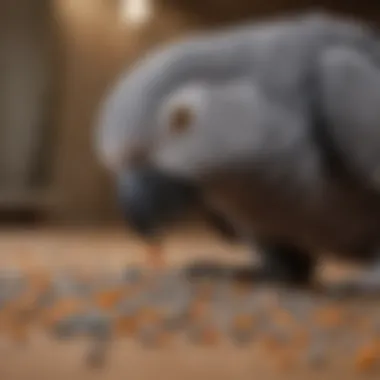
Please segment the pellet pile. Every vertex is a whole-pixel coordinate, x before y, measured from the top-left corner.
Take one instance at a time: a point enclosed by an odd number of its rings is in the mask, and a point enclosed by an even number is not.
[[[248,349],[252,346],[268,351],[278,365],[289,366],[302,362],[313,368],[323,368],[332,363],[337,356],[347,357],[347,363],[362,371],[376,371],[380,363],[380,305],[375,301],[345,300],[307,291],[246,284],[235,280],[203,278],[191,282],[181,268],[163,268],[159,269],[130,267],[117,273],[85,275],[74,271],[31,271],[27,272],[2,270],[0,274],[0,330],[3,337],[15,342],[26,343],[31,330],[40,329],[58,339],[73,339],[80,336],[87,336],[90,340],[88,363],[96,366],[104,362],[109,343],[116,339],[133,339],[147,347],[156,348],[175,343],[176,338],[185,339],[194,344],[214,346],[226,339]]]

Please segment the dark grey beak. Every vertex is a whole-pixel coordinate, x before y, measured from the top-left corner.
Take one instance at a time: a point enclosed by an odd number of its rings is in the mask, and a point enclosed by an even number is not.
[[[118,177],[118,195],[126,222],[133,230],[145,239],[153,239],[169,224],[174,222],[184,215],[186,211],[198,201],[198,193],[196,187],[187,181],[169,176],[153,169],[140,169],[138,170],[125,172]]]

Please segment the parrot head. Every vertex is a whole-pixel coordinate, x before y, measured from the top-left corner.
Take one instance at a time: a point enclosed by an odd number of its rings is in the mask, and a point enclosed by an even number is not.
[[[202,202],[202,185],[209,174],[213,173],[223,166],[239,164],[239,158],[244,156],[247,151],[252,149],[252,144],[259,144],[256,133],[252,127],[252,120],[257,119],[263,105],[258,101],[260,97],[255,88],[248,80],[236,80],[232,79],[222,82],[205,80],[204,76],[190,81],[180,80],[171,85],[165,85],[170,75],[170,69],[163,75],[149,78],[147,66],[143,71],[130,72],[112,91],[102,110],[97,136],[97,152],[104,165],[114,174],[120,203],[126,220],[137,232],[146,237],[152,237],[162,228],[182,216],[192,207]]]

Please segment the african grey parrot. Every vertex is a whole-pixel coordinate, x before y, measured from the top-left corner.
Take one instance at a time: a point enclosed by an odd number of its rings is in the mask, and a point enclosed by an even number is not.
[[[327,14],[313,12],[274,19],[215,32],[208,35],[200,34],[150,53],[122,76],[108,94],[102,106],[96,132],[96,150],[102,163],[114,174],[121,202],[127,218],[144,236],[155,233],[182,214],[189,205],[202,202],[249,244],[259,247],[263,266],[254,272],[257,278],[288,281],[304,285],[310,281],[318,258],[330,255],[364,264],[373,263],[374,272],[380,271],[380,205],[380,44],[377,32],[368,25],[344,18],[336,18]],[[380,287],[380,276],[374,273],[349,283],[355,288],[367,291]]]

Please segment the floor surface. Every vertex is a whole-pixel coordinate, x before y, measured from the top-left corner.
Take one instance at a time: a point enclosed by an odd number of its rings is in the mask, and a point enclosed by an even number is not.
[[[0,340],[0,380],[7,380],[65,380],[70,378],[83,380],[100,378],[111,380],[123,379],[140,380],[191,380],[195,379],[204,380],[298,379],[334,379],[341,377],[348,380],[366,378],[380,378],[379,373],[363,375],[352,371],[352,367],[345,357],[334,367],[315,372],[305,368],[290,369],[273,367],[268,357],[256,351],[254,346],[242,349],[227,343],[222,343],[214,347],[199,347],[190,345],[180,341],[158,350],[148,350],[133,342],[118,342],[111,348],[108,364],[104,369],[89,369],[84,365],[83,358],[87,348],[86,342],[79,341],[63,343],[54,341],[36,333],[29,344],[21,346]],[[112,269],[118,269],[129,263],[143,263],[145,259],[144,247],[137,239],[118,230],[19,230],[7,231],[0,231],[0,266],[9,268],[14,267],[30,268],[36,266],[48,268],[80,268],[85,271]],[[174,236],[166,241],[164,246],[168,263],[173,264],[185,263],[195,259],[210,258],[235,262],[248,260],[248,255],[244,248],[221,243],[208,235],[183,233]],[[340,272],[333,268],[331,274]]]

